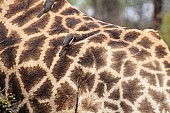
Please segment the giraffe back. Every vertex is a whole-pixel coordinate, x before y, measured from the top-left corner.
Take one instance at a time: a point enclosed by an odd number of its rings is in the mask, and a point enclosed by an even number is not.
[[[100,113],[133,113],[170,113],[170,53],[167,46],[155,30],[149,29],[140,30],[123,27],[100,21],[87,16],[72,6],[65,0],[56,0],[52,10],[46,13],[40,18],[36,17],[43,7],[43,0],[1,0],[0,3],[0,88],[5,89],[0,92],[0,97],[8,100],[12,107],[9,107],[12,111],[22,113],[54,113],[58,112],[65,113],[85,113],[89,112]],[[73,33],[75,38],[72,44],[62,57],[58,57],[62,47],[62,43],[65,37],[69,33]],[[15,96],[16,100],[15,103],[8,98],[11,93]]]

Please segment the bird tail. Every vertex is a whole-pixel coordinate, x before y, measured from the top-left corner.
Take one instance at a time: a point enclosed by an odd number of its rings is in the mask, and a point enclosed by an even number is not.
[[[41,10],[37,16],[39,18],[43,15],[44,11],[45,10]]]
[[[64,54],[65,50],[65,47],[62,47],[61,51],[59,53],[59,57],[60,57]]]

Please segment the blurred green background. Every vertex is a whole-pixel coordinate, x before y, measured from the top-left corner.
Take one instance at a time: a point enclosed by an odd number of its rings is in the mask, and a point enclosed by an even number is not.
[[[112,23],[117,25],[140,29],[151,28],[159,31],[160,34],[164,41],[168,44],[170,50],[170,0],[67,0],[78,9],[80,10],[89,16],[91,16],[97,19]]]

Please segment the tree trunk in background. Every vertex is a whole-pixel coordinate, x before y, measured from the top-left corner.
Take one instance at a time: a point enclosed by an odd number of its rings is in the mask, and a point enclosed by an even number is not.
[[[162,8],[162,0],[153,0],[154,4],[154,8],[153,21],[153,29],[160,30],[160,28],[162,21],[162,14],[161,16]]]
[[[121,7],[120,0],[92,0],[92,4],[94,8],[94,13],[93,17],[97,19],[98,19],[108,22],[119,25],[122,25],[121,11]]]

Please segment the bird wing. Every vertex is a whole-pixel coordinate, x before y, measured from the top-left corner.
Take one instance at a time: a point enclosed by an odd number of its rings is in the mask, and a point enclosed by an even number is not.
[[[61,57],[65,51],[66,48],[65,47],[64,45],[59,53],[59,57]]]
[[[44,9],[42,9],[37,16],[39,19],[44,13]]]

